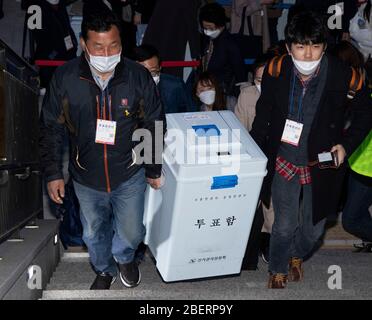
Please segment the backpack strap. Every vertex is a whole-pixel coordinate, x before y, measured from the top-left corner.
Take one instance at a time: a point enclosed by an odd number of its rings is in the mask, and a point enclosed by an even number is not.
[[[349,99],[353,99],[355,97],[356,93],[362,89],[363,83],[363,78],[362,74],[358,70],[353,67],[352,68],[352,77],[349,86],[349,90],[347,96]]]
[[[269,63],[268,70],[268,72],[272,77],[277,78],[279,77],[281,72],[283,59],[287,56],[286,53],[285,55],[279,56],[274,57]]]

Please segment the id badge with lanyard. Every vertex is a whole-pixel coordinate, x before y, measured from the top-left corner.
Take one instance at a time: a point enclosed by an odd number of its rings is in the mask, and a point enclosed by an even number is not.
[[[116,121],[112,121],[111,99],[108,98],[109,108],[109,120],[105,120],[106,110],[106,98],[102,94],[100,108],[97,107],[97,117],[96,135],[95,142],[101,144],[111,145],[115,145],[116,129]],[[101,114],[102,106],[103,103],[103,114]]]
[[[284,129],[281,140],[282,142],[287,143],[296,147],[298,147],[301,137],[303,129],[303,123],[299,121],[301,117],[302,113],[303,100],[303,96],[301,93],[300,96],[298,105],[298,113],[296,119],[290,119],[294,114],[294,97],[295,83],[295,79],[293,76],[293,80],[292,89],[290,95],[290,104],[289,113],[290,117],[286,121]]]

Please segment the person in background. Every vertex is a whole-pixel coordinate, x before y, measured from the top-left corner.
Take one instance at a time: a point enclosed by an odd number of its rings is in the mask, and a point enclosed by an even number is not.
[[[351,234],[363,240],[362,243],[355,246],[359,252],[372,252],[372,167],[372,129],[369,134],[357,150],[353,153],[349,159],[349,164],[351,169],[351,173],[349,177],[348,192],[347,201],[342,214],[342,223],[345,230]]]
[[[202,70],[211,73],[216,79],[223,90],[227,104],[227,108],[232,110],[235,107],[237,98],[239,94],[239,89],[238,84],[246,81],[247,75],[246,76],[244,61],[238,46],[226,28],[226,17],[224,8],[216,3],[210,3],[201,8],[199,16],[200,25],[203,30],[204,35],[203,39],[204,43],[202,51]]]
[[[354,245],[357,252],[372,252],[372,212],[369,211],[372,205],[372,130],[356,151],[350,156],[348,161],[350,167],[347,186],[345,194],[346,202],[342,211],[342,221],[343,227],[346,231],[355,236],[362,239],[362,243]],[[347,64],[358,70],[364,75],[364,57],[361,52],[348,41],[341,41],[334,49],[332,53]],[[352,120],[352,111],[349,106],[346,113],[346,122],[345,129],[347,130]]]
[[[39,5],[42,11],[42,19],[43,29],[34,29],[32,32],[36,45],[35,53],[32,60],[60,60],[64,61],[73,59],[76,57],[77,47],[77,40],[71,26],[68,14],[66,8],[66,4],[64,0],[36,0],[29,3],[31,4]],[[40,88],[47,88],[56,68],[54,67],[45,67],[40,69]]]
[[[162,61],[184,61],[189,54],[191,60],[200,58],[200,46],[198,24],[197,18],[200,5],[200,0],[157,0],[155,7],[143,38],[142,44],[148,44],[156,47],[159,52],[160,57]],[[171,68],[163,68],[163,72],[169,74],[182,78],[186,81],[184,77],[184,67],[173,67]]]
[[[335,14],[335,10],[328,11],[331,7],[341,3],[343,4],[342,24],[341,29],[337,28],[331,29],[328,30],[328,38],[327,40],[329,48],[333,47],[337,43],[342,40],[350,41],[350,36],[349,29],[350,21],[354,16],[357,11],[358,0],[347,0],[343,1],[337,0],[296,0],[295,6],[291,7],[288,17],[288,21],[290,21],[292,17],[298,13],[303,11],[310,10],[315,11],[322,15],[326,23],[331,16]]]
[[[359,71],[360,74],[363,75],[364,80],[366,83],[366,72],[364,67],[365,63],[363,55],[351,42],[344,40],[337,44],[328,52],[341,60],[349,66],[354,68]],[[352,111],[350,108],[349,102],[346,105],[345,117],[344,115],[345,121],[345,130],[350,126],[352,119]]]
[[[277,43],[279,41],[278,36],[278,32],[277,30],[279,18],[282,16],[283,10],[275,7],[275,5],[281,4],[282,0],[274,0],[274,2],[272,5],[268,5],[267,11],[268,19],[269,30],[270,38],[270,42],[272,45]]]
[[[159,54],[156,48],[150,45],[142,45],[133,49],[133,59],[145,67],[151,74],[158,88],[165,113],[169,113],[190,112],[195,110],[191,95],[187,92],[186,86],[182,79],[168,74],[161,73],[160,59]]]
[[[130,21],[126,21],[128,18],[123,19],[123,10],[129,9],[130,12],[132,11],[131,8],[134,0],[83,0],[83,18],[87,17],[92,14],[95,14],[109,11],[114,13],[117,17],[119,19],[122,31],[121,36],[122,37],[121,41],[123,45],[123,50],[122,54],[127,57],[128,57],[132,50],[136,45],[136,28],[132,22],[132,12],[131,14]]]
[[[231,29],[231,33],[238,33],[241,26],[242,19],[243,9],[246,8],[246,17],[250,17],[252,23],[253,35],[262,36],[262,44],[263,52],[260,53],[266,52],[271,45],[269,26],[268,11],[268,6],[273,4],[275,0],[234,0],[232,4]],[[250,35],[249,30],[247,22],[244,28],[244,34]]]
[[[363,4],[361,5],[357,13],[354,17],[350,22],[350,34],[352,41],[355,45],[361,52],[363,55],[365,63],[365,67],[369,84],[372,88],[372,27],[372,0],[368,0]]]
[[[134,13],[133,20],[134,25],[137,27],[137,31],[136,40],[137,46],[141,45],[143,40],[143,37],[149,22],[154,10],[157,0],[135,0],[133,6]]]
[[[204,112],[207,111],[216,111],[225,110],[226,106],[224,96],[219,84],[217,80],[213,75],[208,72],[203,72],[205,73],[200,74],[196,82],[194,89],[194,95],[199,105],[199,110]]]
[[[262,201],[257,211],[252,226],[251,234],[249,239],[245,256],[243,260],[242,270],[256,270],[258,263],[258,256],[261,250],[261,256],[264,262],[269,262],[269,252],[270,236],[274,219],[274,214],[272,202],[268,208]],[[242,88],[239,96],[237,105],[235,108],[235,114],[240,121],[249,132],[252,128],[252,124],[256,115],[256,105],[261,93],[261,84],[264,71],[268,62],[275,55],[269,54],[265,54],[257,59],[253,67],[254,73],[254,83],[253,85]]]

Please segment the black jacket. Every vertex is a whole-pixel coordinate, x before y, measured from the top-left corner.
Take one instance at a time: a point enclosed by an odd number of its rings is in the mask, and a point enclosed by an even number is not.
[[[220,84],[224,89],[226,94],[231,95],[240,89],[235,87],[236,83],[247,81],[247,75],[245,69],[244,60],[237,44],[230,33],[226,29],[215,39],[213,39],[213,52],[208,65],[207,71],[215,75]],[[209,45],[209,37],[204,36],[204,46],[203,55],[207,54],[207,52]]]
[[[185,52],[187,43],[189,43],[191,55],[192,59],[198,59],[200,55],[200,45],[199,36],[197,15],[200,4],[200,0],[157,0],[155,7],[144,36],[143,43],[155,46],[159,52],[161,61],[181,61],[185,60]],[[183,78],[183,68],[177,68],[162,68],[163,72]]]
[[[347,155],[351,155],[370,131],[372,123],[372,105],[366,88],[359,92],[349,105],[354,115],[352,124],[346,135],[343,134],[345,108],[347,100],[347,94],[351,77],[351,69],[335,58],[328,56],[328,67],[326,84],[313,122],[308,140],[308,153],[309,161],[317,160],[317,154],[326,151],[330,151],[333,146],[340,144],[344,146]],[[264,152],[268,158],[268,173],[264,180],[261,197],[266,205],[270,205],[271,187],[272,181],[275,171],[275,162],[288,113],[290,80],[293,68],[293,63],[289,55],[283,61],[281,75],[277,78],[271,77],[266,69],[263,77],[262,88],[262,93],[256,107],[256,117],[252,128],[251,135]],[[346,165],[346,161],[339,169],[319,169],[315,166],[311,168],[313,197],[313,221],[317,222],[328,215],[336,212],[340,195]]]
[[[47,182],[62,178],[61,148],[65,129],[69,131],[70,147],[69,171],[75,181],[97,190],[108,191],[112,190],[128,179],[139,170],[140,165],[134,164],[132,159],[133,149],[138,142],[132,142],[132,135],[136,128],[147,128],[155,138],[155,123],[158,119],[163,121],[163,133],[166,126],[163,108],[155,84],[147,70],[140,65],[125,58],[116,67],[114,76],[106,89],[108,94],[104,104],[100,99],[102,92],[93,79],[90,68],[83,54],[59,68],[54,75],[43,104],[41,119],[41,158]],[[105,119],[109,118],[108,106],[111,98],[112,120],[117,122],[115,145],[105,145],[95,143],[97,116],[100,109],[105,111]],[[150,178],[158,178],[161,174],[161,164],[144,164],[146,176]],[[152,147],[153,163],[156,155],[161,158],[161,148]],[[164,134],[160,134],[160,143],[162,146]],[[107,108],[101,108],[103,104]]]

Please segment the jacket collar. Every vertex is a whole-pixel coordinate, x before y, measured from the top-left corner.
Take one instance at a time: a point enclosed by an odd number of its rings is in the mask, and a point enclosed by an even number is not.
[[[226,26],[221,33],[217,38],[213,39],[211,39],[214,44],[218,43],[219,42],[227,37],[228,37],[229,34],[226,28]]]
[[[129,71],[127,67],[125,65],[126,57],[125,59],[122,55],[121,60],[115,69],[114,77],[111,79],[110,84],[112,86],[116,85],[123,82],[127,82],[129,77]],[[83,51],[80,57],[79,68],[79,72],[80,78],[95,83],[92,73],[84,52]]]

